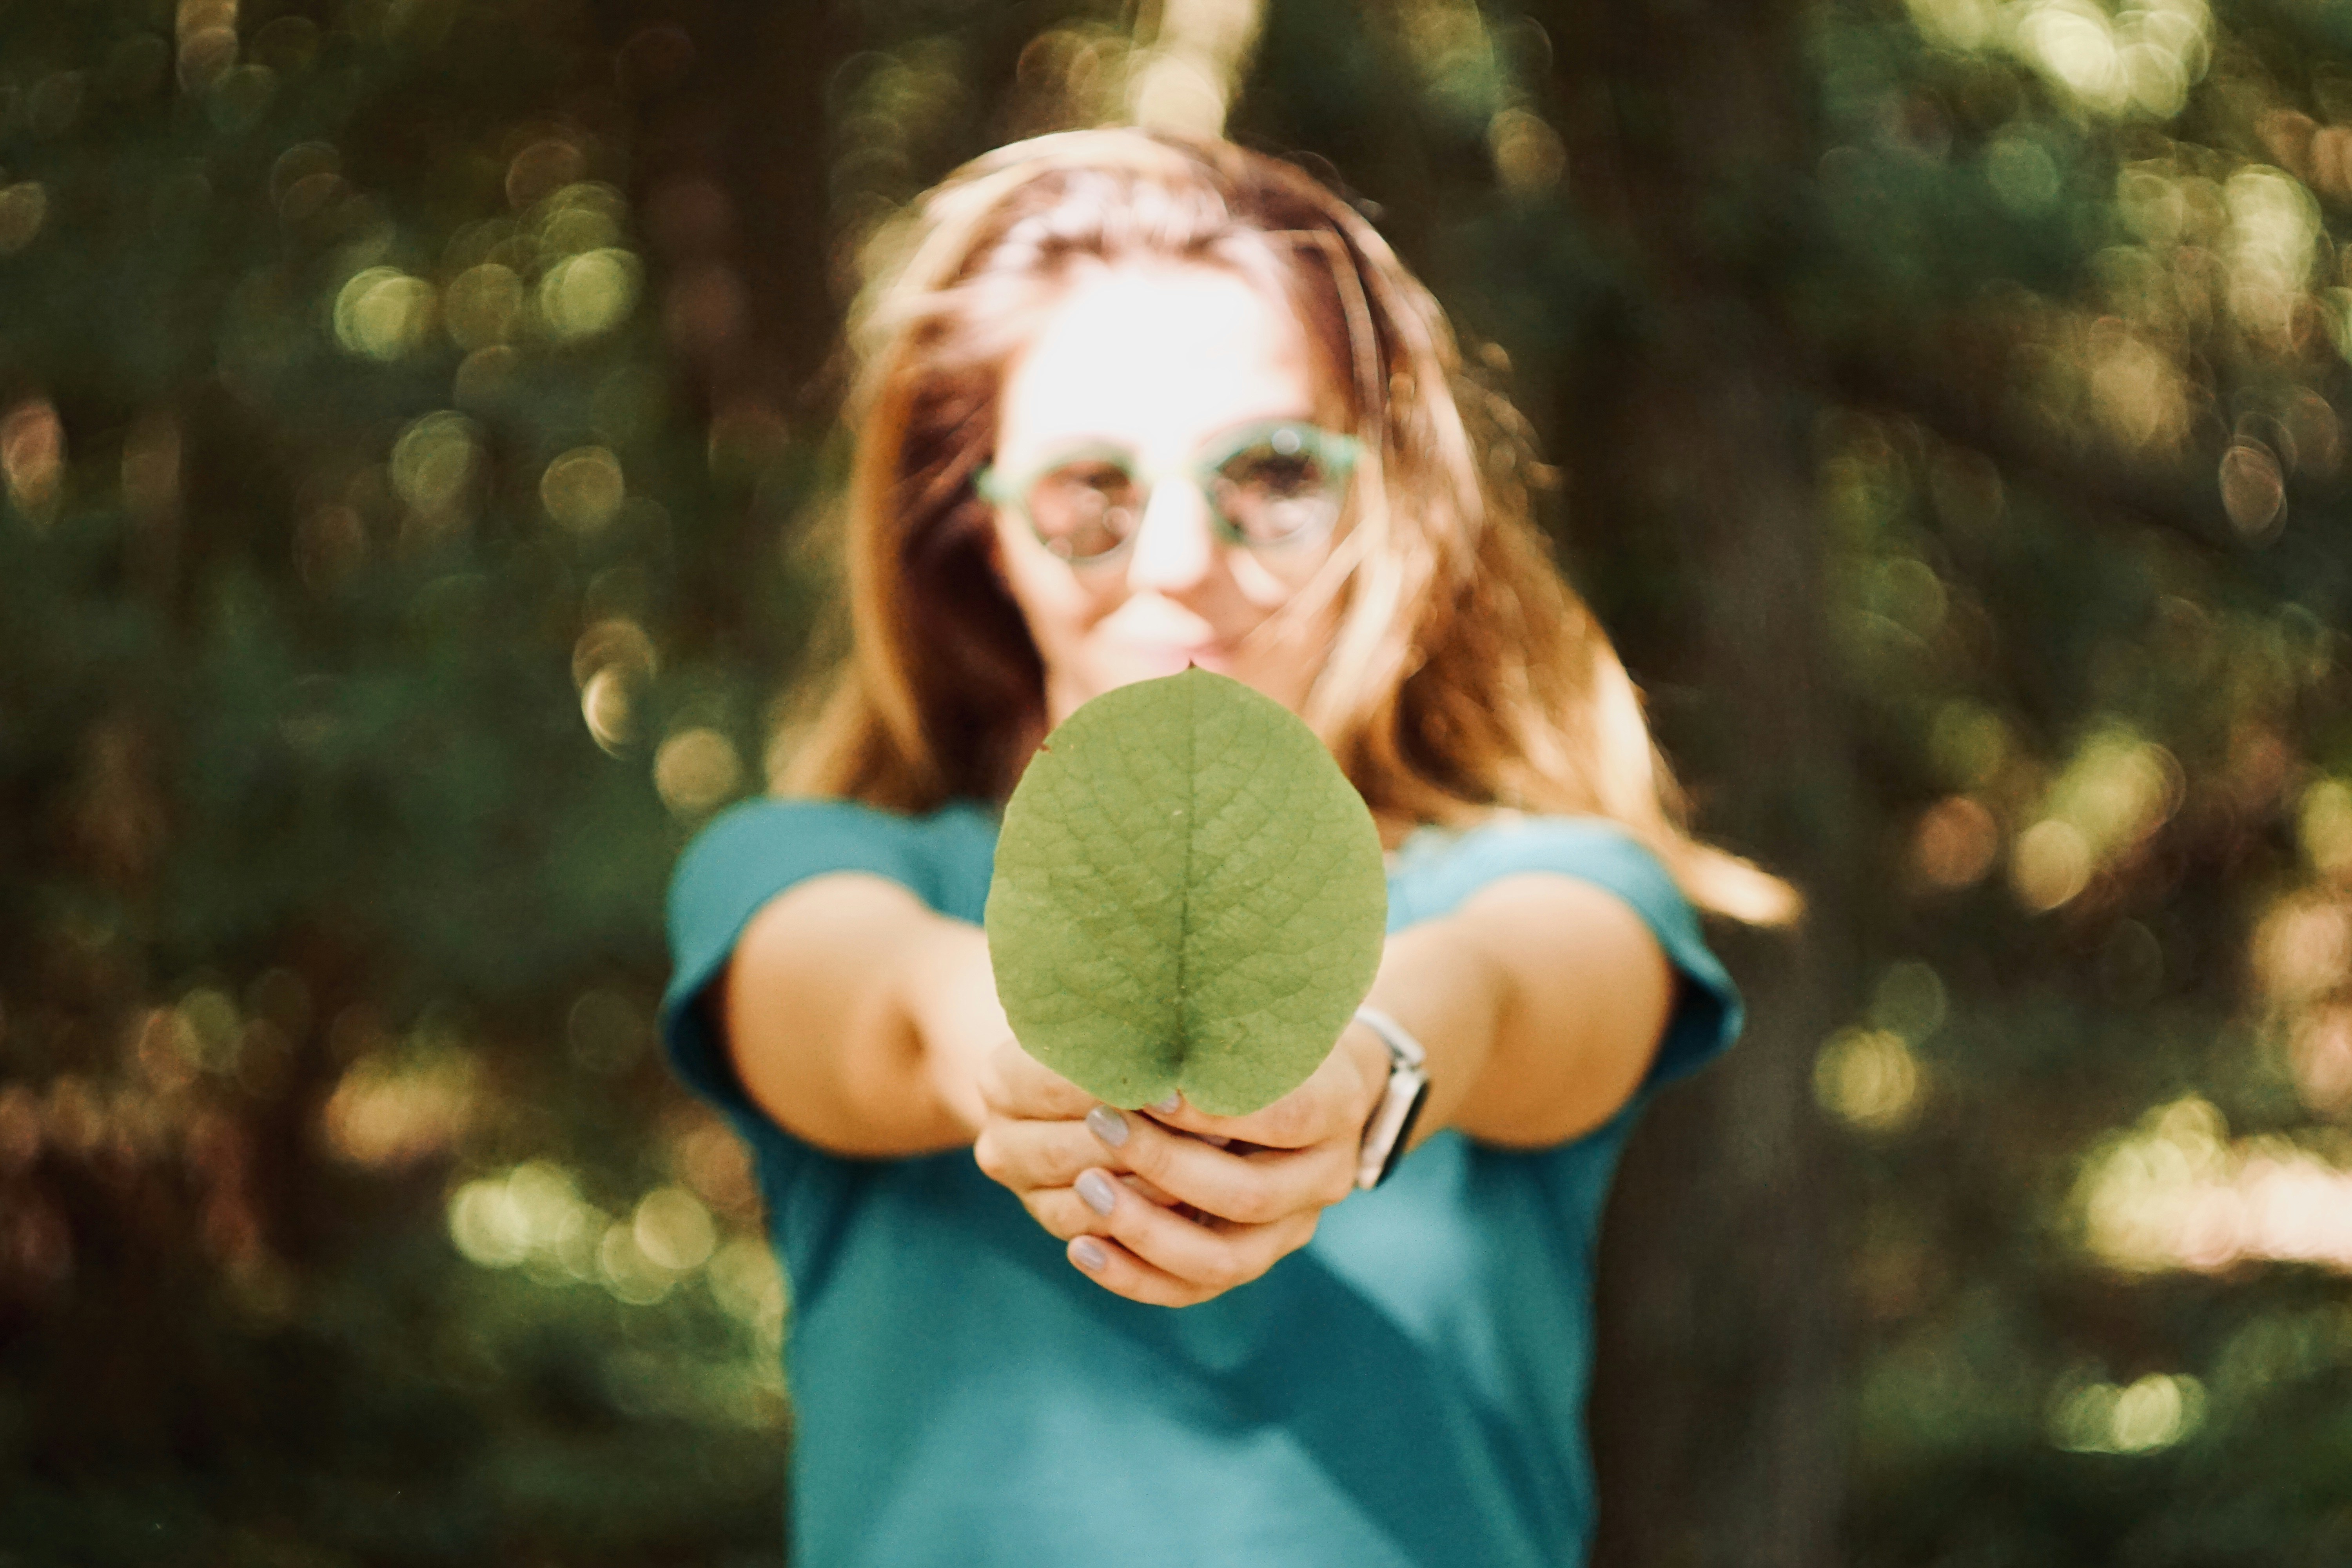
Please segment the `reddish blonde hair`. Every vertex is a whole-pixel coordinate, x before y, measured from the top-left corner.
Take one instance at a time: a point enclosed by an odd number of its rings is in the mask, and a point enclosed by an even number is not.
[[[1338,424],[1363,444],[1342,548],[1286,615],[1339,601],[1338,632],[1304,711],[1376,814],[1392,821],[1465,825],[1504,810],[1603,816],[1657,851],[1696,905],[1752,921],[1789,919],[1797,899],[1785,883],[1689,836],[1628,676],[1590,611],[1562,579],[1529,516],[1508,410],[1486,396],[1457,397],[1458,355],[1444,313],[1360,215],[1292,164],[1232,145],[1128,129],[1051,134],[994,151],[949,178],[889,237],[892,257],[861,300],[851,330],[861,365],[850,408],[857,437],[845,511],[851,648],[814,721],[793,738],[781,787],[921,813],[959,796],[1002,802],[1045,727],[1043,671],[1034,642],[988,556],[992,518],[973,480],[992,456],[1002,372],[1080,266],[1158,261],[1226,267],[1292,306],[1326,372]]]

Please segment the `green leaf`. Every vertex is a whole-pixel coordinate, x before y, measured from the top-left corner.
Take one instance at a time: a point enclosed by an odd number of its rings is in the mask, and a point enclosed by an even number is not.
[[[1380,962],[1386,920],[1386,879],[1379,836],[1365,805],[1316,735],[1286,708],[1235,680],[1196,668],[1115,689],[1086,704],[1055,730],[1030,764],[1005,809],[985,920],[998,992],[1020,1044],[1039,1060],[1108,1103],[1133,1109],[1177,1090],[1211,1114],[1244,1114],[1279,1099],[1314,1072],[1368,990]]]

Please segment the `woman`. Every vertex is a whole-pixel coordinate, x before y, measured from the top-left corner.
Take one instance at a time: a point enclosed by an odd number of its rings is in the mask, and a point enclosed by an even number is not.
[[[691,847],[674,883],[667,1037],[684,1077],[725,1109],[754,1150],[793,1298],[794,1553],[802,1564],[1551,1564],[1580,1559],[1592,1511],[1580,1421],[1590,1369],[1592,1237],[1613,1159],[1647,1090],[1697,1066],[1736,1031],[1737,998],[1699,936],[1693,904],[1754,919],[1785,911],[1785,888],[1677,829],[1632,688],[1597,628],[1547,562],[1505,463],[1465,425],[1444,318],[1358,215],[1293,167],[1233,147],[1107,130],[1042,138],[985,157],[932,194],[860,316],[856,458],[847,508],[854,651],[785,776],[793,799],[739,807]],[[1191,664],[1229,674],[1286,703],[1321,733],[1370,806],[1391,853],[1391,938],[1362,1018],[1303,1087],[1254,1116],[1217,1120],[1176,1101],[1139,1113],[1100,1106],[1023,1053],[997,1007],[981,927],[998,808],[1045,732],[1092,695]],[[1387,1035],[1421,1043],[1431,1086],[1413,1149],[1378,1192],[1355,1189],[1366,1124],[1398,1067]]]

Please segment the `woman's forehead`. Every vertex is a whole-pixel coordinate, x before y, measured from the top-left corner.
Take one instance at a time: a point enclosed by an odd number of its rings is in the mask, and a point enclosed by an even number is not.
[[[1254,418],[1309,417],[1317,412],[1318,383],[1306,332],[1286,304],[1231,270],[1208,265],[1157,262],[1087,268],[1045,312],[1031,340],[1007,366],[999,413],[999,461],[1075,439],[1097,438],[1171,458],[1187,454],[1204,438]]]

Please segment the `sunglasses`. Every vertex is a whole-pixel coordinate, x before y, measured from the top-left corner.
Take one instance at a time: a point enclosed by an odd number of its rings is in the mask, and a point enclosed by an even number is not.
[[[1131,542],[1159,482],[1179,477],[1195,484],[1206,500],[1213,529],[1225,542],[1260,550],[1304,542],[1327,533],[1339,519],[1360,448],[1356,439],[1295,420],[1244,425],[1213,437],[1194,458],[1172,473],[1148,471],[1134,452],[1108,444],[1084,444],[1055,453],[1018,476],[985,468],[974,481],[982,499],[1019,512],[1050,552],[1075,565],[1108,561]]]

